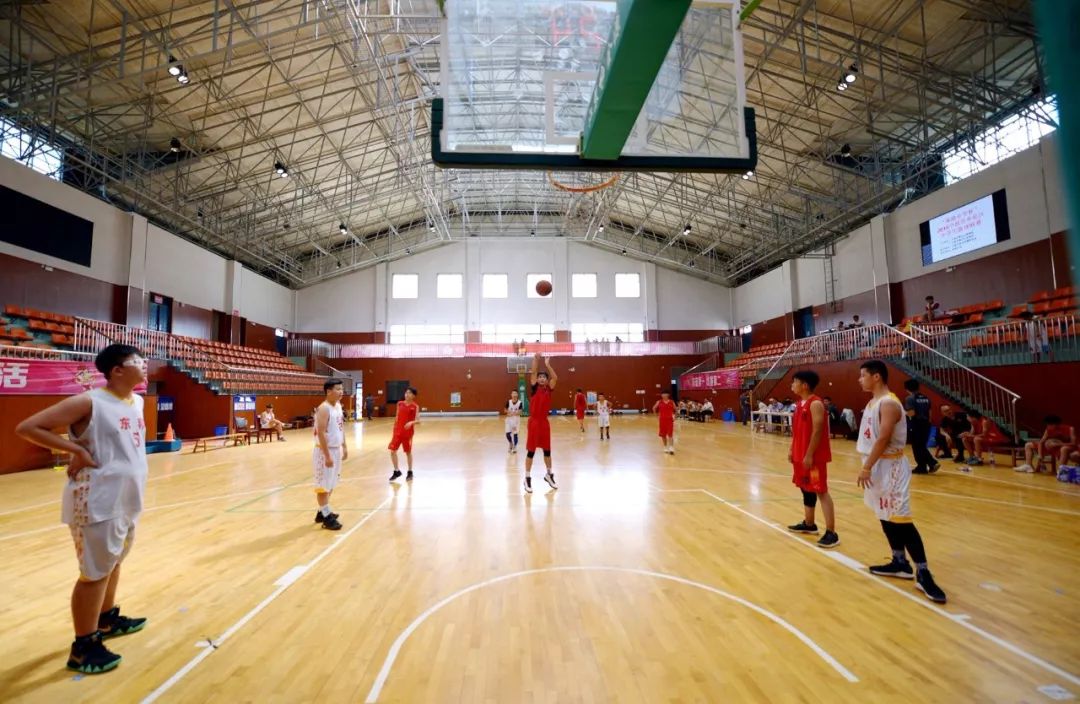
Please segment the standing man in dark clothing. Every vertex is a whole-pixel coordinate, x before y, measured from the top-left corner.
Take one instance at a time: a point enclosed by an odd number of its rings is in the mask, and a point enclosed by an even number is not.
[[[909,392],[904,403],[904,407],[908,420],[908,438],[912,446],[917,466],[911,471],[915,474],[926,474],[936,472],[939,466],[927,447],[931,425],[930,417],[932,404],[929,398],[919,391],[919,382],[914,379],[909,379],[904,384],[905,389]]]
[[[364,404],[365,416],[367,420],[372,420],[375,401],[374,395],[369,394],[365,397]]]
[[[751,409],[750,404],[750,390],[748,389],[742,392],[739,398],[742,423],[745,426],[749,422]]]

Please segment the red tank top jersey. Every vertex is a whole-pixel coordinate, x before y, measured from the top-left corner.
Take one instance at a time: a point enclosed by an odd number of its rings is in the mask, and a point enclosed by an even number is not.
[[[398,435],[411,434],[415,428],[411,427],[406,431],[404,427],[406,423],[416,420],[418,408],[418,404],[401,401],[397,405],[397,410],[393,434]]]
[[[551,390],[549,386],[534,385],[530,399],[529,414],[529,421],[530,425],[534,425],[538,421],[548,422],[548,418],[551,408]]]
[[[1061,424],[1057,424],[1053,425],[1048,425],[1046,428],[1047,439],[1055,439],[1067,443],[1071,441],[1072,431],[1072,426]]]
[[[587,408],[586,397],[584,393],[578,393],[575,397],[575,409],[579,409],[583,410]]]
[[[792,420],[792,457],[794,462],[801,462],[810,444],[813,430],[813,422],[810,406],[815,401],[822,402],[822,398],[812,395],[805,400],[799,400],[796,404]],[[828,414],[824,412],[824,424],[823,435],[814,453],[813,462],[814,467],[821,467],[831,460],[831,451],[829,441]]]
[[[676,406],[674,402],[670,400],[665,401],[661,400],[658,407],[659,419],[662,422],[674,420]]]

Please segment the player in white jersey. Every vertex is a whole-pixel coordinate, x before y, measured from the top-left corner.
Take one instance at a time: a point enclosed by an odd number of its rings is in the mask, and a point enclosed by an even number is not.
[[[870,572],[877,575],[916,580],[916,585],[932,602],[946,603],[946,595],[935,582],[929,570],[922,539],[912,520],[910,488],[911,467],[904,453],[907,436],[903,405],[888,389],[888,368],[881,360],[869,360],[860,365],[859,383],[863,391],[871,393],[872,397],[864,412],[856,448],[864,461],[856,483],[864,489],[864,501],[877,514],[892,551],[892,560],[887,564],[869,567]],[[907,556],[916,564],[914,572]]]
[[[509,446],[508,453],[512,454],[516,453],[520,420],[522,408],[522,403],[518,391],[514,390],[506,404],[505,411],[504,431]]]
[[[26,419],[16,427],[16,432],[27,441],[72,455],[62,499],[62,519],[70,528],[81,573],[72,592],[71,605],[75,635],[66,667],[83,673],[95,674],[113,670],[122,658],[105,647],[102,640],[142,630],[147,619],[122,616],[115,602],[121,564],[133,544],[137,519],[141,512],[147,474],[143,401],[133,390],[146,381],[146,364],[136,347],[112,344],[97,355],[94,366],[105,376],[107,386],[68,398]],[[52,429],[68,427],[70,441],[56,434]]]
[[[339,481],[342,462],[348,458],[348,451],[344,430],[344,415],[340,402],[344,392],[343,382],[338,379],[330,378],[324,384],[325,401],[317,407],[315,417],[315,427],[316,445],[313,451],[314,479],[314,488],[319,508],[313,520],[326,529],[335,531],[342,529],[342,524],[338,521],[339,515],[333,512],[330,505],[330,498]]]
[[[598,396],[596,407],[601,440],[605,439],[606,432],[606,439],[610,440],[610,417],[612,409],[611,404],[601,392]]]

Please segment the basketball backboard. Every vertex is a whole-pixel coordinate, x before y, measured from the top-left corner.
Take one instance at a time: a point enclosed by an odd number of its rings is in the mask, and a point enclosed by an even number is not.
[[[757,163],[753,110],[746,108],[742,50],[736,2],[692,2],[672,25],[672,41],[649,42],[640,32],[633,36],[615,1],[553,0],[473,0],[446,3],[445,39],[442,45],[442,98],[433,105],[433,158],[438,165],[458,167],[745,172]],[[601,119],[621,110],[627,134],[619,150],[597,158],[597,150],[588,142],[604,138],[611,122]],[[634,45],[626,45],[635,36],[644,55],[648,44],[656,60],[643,71],[635,71]],[[649,77],[656,72],[651,86],[641,84],[641,76]],[[621,100],[630,93],[644,100]]]

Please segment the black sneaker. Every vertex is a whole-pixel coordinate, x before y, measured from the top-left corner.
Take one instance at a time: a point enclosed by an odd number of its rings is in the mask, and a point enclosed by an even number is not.
[[[110,610],[99,615],[98,630],[103,640],[136,632],[141,630],[146,626],[147,618],[133,618],[121,615],[117,605]]]
[[[946,595],[940,587],[935,583],[929,569],[924,569],[919,571],[916,577],[916,588],[925,594],[927,598],[935,603],[942,604],[946,603],[947,599]]]
[[[398,480],[402,475],[402,473],[398,470],[394,470],[392,474],[389,479],[390,483],[391,482]]]
[[[336,516],[332,515],[327,517],[322,523],[322,527],[328,530],[337,531],[342,529],[342,524],[338,521]]]
[[[526,493],[532,493],[533,491],[531,479],[531,476],[526,476],[524,480],[524,488]]]
[[[958,464],[962,464],[965,462],[965,458],[961,455],[958,455],[952,458],[954,463]]]
[[[407,471],[406,480],[407,481],[411,482],[414,478],[414,474],[412,470]]]
[[[77,637],[71,647],[67,668],[85,674],[99,674],[112,670],[120,664],[122,657],[108,650],[102,642],[102,636],[100,632],[96,632],[88,636]]]
[[[829,549],[837,547],[840,543],[840,539],[835,531],[826,530],[821,539],[817,541],[816,545],[824,549]]]
[[[929,468],[928,473],[931,474],[936,473],[940,468],[940,463],[934,462]]]
[[[324,523],[324,521],[332,519],[337,519],[340,515],[332,512],[324,517],[320,510],[315,513],[314,523]]]
[[[553,490],[557,490],[559,488],[556,484],[554,476],[552,472],[547,472],[544,477],[544,479],[547,483]]]
[[[894,559],[887,564],[869,567],[870,574],[881,576],[885,576],[903,579],[914,579],[914,573],[911,564],[906,561],[901,561]]]
[[[794,525],[788,526],[788,530],[792,532],[808,534],[817,534],[819,531],[816,524],[807,524],[805,520]]]

